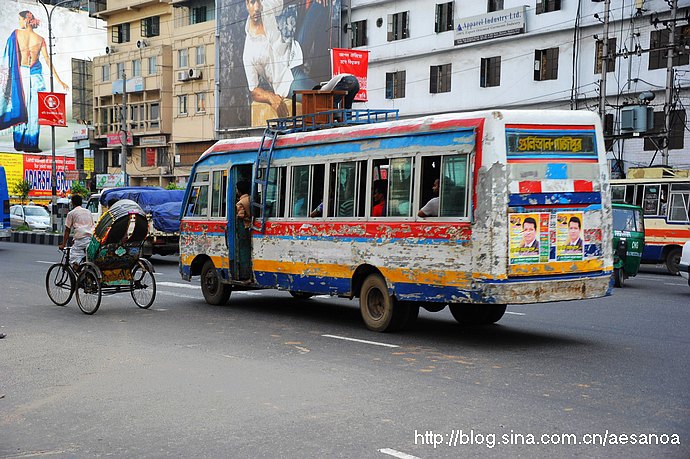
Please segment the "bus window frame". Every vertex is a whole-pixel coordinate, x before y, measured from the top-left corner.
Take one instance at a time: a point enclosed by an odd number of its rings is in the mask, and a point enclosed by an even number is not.
[[[209,197],[211,181],[211,167],[205,167],[200,169],[195,170],[194,180],[191,184],[191,189],[189,193],[188,199],[185,203],[185,210],[183,218],[187,218],[195,220],[203,219],[208,220],[210,219],[210,210],[211,210]],[[196,201],[199,197],[193,193],[196,186],[200,187],[205,185],[207,188],[207,210],[206,215],[196,215],[194,212],[190,213],[189,209],[190,205],[194,206],[194,210],[196,210]],[[205,180],[199,180],[199,175],[206,174],[207,178]],[[194,203],[191,203],[192,198],[194,198]]]
[[[410,205],[414,210],[414,189],[415,177],[417,173],[416,169],[416,159],[419,154],[419,151],[410,152],[391,154],[375,154],[369,157],[367,163],[367,185],[365,201],[365,218],[368,220],[379,221],[383,220],[388,221],[415,221],[415,215],[412,211],[410,216],[389,216],[375,217],[371,215],[373,207],[374,167],[374,161],[387,160],[390,167],[390,160],[396,159],[411,158],[411,166],[410,185],[412,189]],[[387,184],[386,207],[388,210],[390,194],[390,177],[386,179]]]
[[[668,202],[667,221],[669,222],[686,224],[690,223],[690,185],[680,184],[672,184],[669,188],[668,197],[667,204]],[[681,220],[673,219],[673,207],[674,199],[679,196],[684,200],[685,211],[686,213],[686,220]],[[680,185],[678,189],[674,189],[674,185]],[[689,188],[686,190],[680,189],[685,186]]]
[[[415,182],[419,187],[413,198],[416,204],[413,204],[414,213],[413,211],[414,220],[419,221],[428,221],[473,222],[473,182],[475,163],[475,151],[469,152],[463,152],[457,148],[437,151],[420,153],[416,156],[419,160],[419,168],[417,166]],[[464,217],[457,217],[441,216],[439,207],[439,216],[435,217],[418,217],[418,211],[427,203],[421,203],[422,170],[421,163],[423,158],[437,156],[441,158],[441,163],[439,167],[440,174],[443,175],[443,159],[447,156],[464,156],[467,158],[465,176],[465,188]],[[439,198],[443,190],[439,188]]]
[[[209,199],[208,206],[209,210],[207,218],[210,220],[221,220],[226,221],[228,218],[227,212],[228,208],[228,197],[229,191],[228,187],[229,183],[229,176],[230,174],[228,169],[224,167],[215,167],[209,169],[209,179],[208,183],[209,191]],[[216,173],[222,173],[225,172],[225,174],[221,176],[221,195],[222,193],[222,179],[225,178],[225,205],[223,208],[223,201],[222,197],[219,205],[219,209],[220,211],[218,216],[213,216],[213,213],[215,201],[215,192],[213,188],[214,184],[214,177]],[[235,190],[233,190],[233,197],[235,194]]]

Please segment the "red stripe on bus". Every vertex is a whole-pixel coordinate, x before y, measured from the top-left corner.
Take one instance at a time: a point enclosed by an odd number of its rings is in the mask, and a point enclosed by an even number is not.
[[[368,238],[402,239],[411,238],[460,240],[469,240],[472,232],[470,222],[463,222],[450,224],[446,222],[429,222],[425,221],[417,222],[328,222],[308,220],[301,221],[269,221],[266,225],[265,236],[302,237],[308,236],[321,237]]]
[[[596,128],[592,125],[558,125],[526,124],[506,124],[506,129],[517,129],[556,130],[593,130]]]
[[[227,225],[226,221],[193,220],[192,220],[182,220],[180,223],[180,232],[224,232]]]
[[[574,180],[574,191],[577,192],[593,192],[594,190],[592,181],[582,180]]]
[[[521,194],[534,193],[542,193],[542,181],[519,181],[519,191]]]

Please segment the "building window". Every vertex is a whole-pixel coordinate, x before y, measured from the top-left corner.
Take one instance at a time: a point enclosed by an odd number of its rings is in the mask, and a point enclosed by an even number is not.
[[[205,45],[201,45],[196,47],[196,65],[204,65],[206,62],[206,47]]]
[[[188,112],[188,106],[187,104],[188,100],[188,96],[186,95],[181,95],[179,96],[178,97],[178,114],[182,115],[186,115]]]
[[[123,23],[125,24],[120,24],[112,27],[111,31],[112,33],[112,43],[124,43],[130,41],[130,23]]]
[[[159,129],[160,123],[159,116],[160,118],[160,107],[159,103],[151,103],[149,111],[150,127],[153,131]]]
[[[141,20],[141,37],[154,37],[160,35],[160,19],[157,15],[153,17],[145,18]]]
[[[649,70],[659,69],[667,67],[667,58],[668,52],[667,48],[669,43],[669,30],[665,29],[651,32],[650,37]],[[683,49],[690,44],[690,26],[676,28],[676,50]],[[690,61],[690,56],[687,52],[680,54],[674,53],[673,66],[689,65]]]
[[[124,62],[120,62],[116,64],[116,78],[114,79],[121,79],[125,71],[125,67]]]
[[[102,66],[102,81],[105,82],[110,81],[110,65],[108,64],[106,64]]]
[[[206,111],[206,93],[196,93],[196,112],[199,113],[205,113]]]
[[[157,161],[156,165],[159,166],[168,166],[169,164],[169,160],[167,152],[165,148],[158,148],[157,151]]]
[[[548,13],[549,12],[557,11],[561,9],[561,0],[537,0],[536,9],[536,14]]]
[[[504,9],[504,1],[502,0],[488,0],[487,11],[487,12],[491,12],[500,11]]]
[[[616,38],[608,38],[607,63],[607,72],[615,72],[615,67],[616,59],[615,55],[617,47],[616,46]],[[596,45],[595,68],[593,72],[599,74],[602,70],[603,44],[603,40],[597,40]]]
[[[669,149],[676,150],[684,148],[684,134],[686,123],[686,110],[671,110],[670,115],[670,126]],[[644,139],[644,151],[655,151],[663,148],[664,144],[664,136],[655,137],[649,136]],[[665,126],[664,111],[660,112],[654,112],[654,127],[652,133],[656,132],[661,133],[665,130]]]
[[[185,48],[183,49],[178,50],[178,66],[181,70],[182,69],[189,67],[188,60],[188,49]]]
[[[193,7],[191,10],[191,24],[196,24],[208,21],[207,20],[207,8],[204,4],[204,6]]]
[[[153,75],[157,73],[157,56],[153,56],[148,58],[148,71],[149,75]]]
[[[120,165],[120,157],[121,151],[119,150],[112,150],[111,153],[111,166],[114,167],[119,167]]]
[[[396,71],[398,72],[386,73],[386,80],[385,95],[386,99],[405,98],[405,83],[406,71]]]
[[[367,45],[367,41],[366,28],[367,23],[366,19],[361,21],[356,21],[351,24],[351,30],[352,34],[351,39],[351,47],[353,48]]]
[[[141,76],[141,62],[140,58],[132,61],[132,76],[135,77]]]
[[[501,60],[500,55],[495,57],[485,58],[481,58],[481,64],[480,87],[493,87],[500,86]]]
[[[150,167],[155,166],[156,158],[156,148],[146,147],[148,148],[141,148],[141,167]]]
[[[435,32],[438,33],[452,30],[454,29],[453,16],[453,2],[448,2],[441,4],[436,4],[435,27]]]
[[[430,93],[434,94],[437,93],[451,92],[451,78],[452,68],[451,64],[443,64],[445,65],[431,66],[430,69]]]
[[[535,51],[534,74],[534,80],[539,81],[557,79],[558,75],[558,60],[559,48],[548,48],[550,49],[537,50]]]
[[[388,15],[388,26],[387,41],[393,41],[408,38],[409,36],[409,12],[402,12],[394,14]]]

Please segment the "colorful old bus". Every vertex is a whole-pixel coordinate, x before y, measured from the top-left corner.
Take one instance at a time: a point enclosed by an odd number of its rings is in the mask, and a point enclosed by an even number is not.
[[[208,304],[224,304],[233,289],[268,288],[284,290],[301,299],[320,294],[358,299],[365,326],[374,331],[389,331],[408,326],[416,319],[420,307],[436,312],[448,305],[455,319],[464,324],[491,324],[501,319],[508,304],[536,303],[601,297],[611,293],[612,239],[610,194],[603,139],[599,121],[594,113],[574,111],[497,111],[440,115],[381,123],[350,125],[306,132],[283,132],[274,137],[221,140],[204,153],[193,167],[182,211],[180,246],[180,274],[185,281],[201,275],[202,292]],[[250,182],[253,219],[249,228],[236,216],[237,188],[246,191]]]
[[[677,275],[683,244],[690,239],[690,169],[673,169],[665,167],[651,167],[647,168],[631,168],[627,173],[627,178],[611,180],[612,202],[631,204],[642,207],[644,215],[645,245],[642,257],[642,263],[664,263],[670,273]]]

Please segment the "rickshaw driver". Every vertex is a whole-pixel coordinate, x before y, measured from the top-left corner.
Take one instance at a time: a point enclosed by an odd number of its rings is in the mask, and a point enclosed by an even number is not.
[[[58,246],[62,250],[67,244],[71,233],[74,231],[73,237],[74,239],[71,249],[69,262],[76,271],[81,261],[86,256],[86,250],[90,242],[94,229],[92,216],[90,211],[82,207],[83,201],[81,195],[75,194],[71,196],[72,209],[67,215],[65,223],[65,228],[63,238],[63,242]]]

